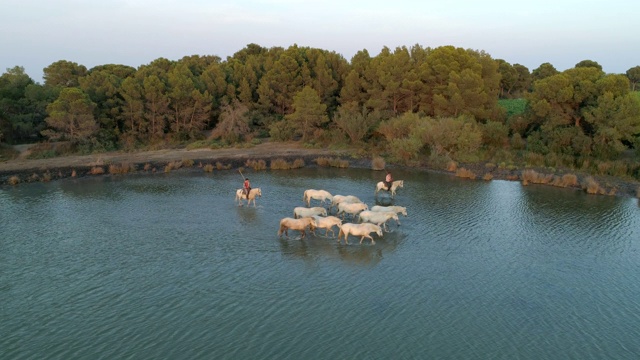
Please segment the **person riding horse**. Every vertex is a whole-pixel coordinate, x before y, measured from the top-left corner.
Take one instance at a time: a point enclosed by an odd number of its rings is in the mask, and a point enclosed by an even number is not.
[[[246,198],[248,199],[248,198],[251,188],[249,180],[249,178],[245,178],[243,185],[243,191]]]
[[[389,170],[387,170],[386,174],[385,183],[386,187],[387,185],[387,191],[390,191],[393,181],[391,173]]]

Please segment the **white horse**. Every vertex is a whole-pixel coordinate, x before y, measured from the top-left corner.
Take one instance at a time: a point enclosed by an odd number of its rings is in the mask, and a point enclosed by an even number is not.
[[[333,197],[329,192],[324,190],[319,190],[309,189],[304,192],[303,199],[303,200],[307,205],[309,208],[310,204],[310,200],[312,199],[319,200],[324,204],[327,200],[332,202],[333,198]]]
[[[361,211],[368,210],[368,205],[364,203],[347,203],[343,202],[339,204],[338,205],[338,210],[337,215],[342,215],[343,220],[344,219],[346,213],[351,214],[353,218],[354,217],[360,213]]]
[[[247,206],[250,205],[250,204],[252,200],[255,208],[256,204],[256,197],[261,197],[262,193],[260,188],[252,188],[247,197],[244,193],[244,189],[239,189],[236,191],[236,195],[235,200],[237,201],[239,206],[242,206],[242,200],[245,199],[247,200]]]
[[[391,186],[390,193],[391,191],[391,197],[394,197],[398,188],[402,188],[403,186],[403,180],[395,180],[397,181],[393,181]],[[375,195],[377,196],[377,193],[381,190],[390,191],[386,189],[388,188],[387,187],[385,182],[381,181],[377,183],[375,191]]]
[[[278,234],[279,237],[281,237],[283,233],[288,237],[288,229],[296,230],[301,232],[301,237],[304,238],[306,234],[306,228],[309,227],[310,231],[314,231],[316,223],[314,218],[308,217],[303,218],[299,219],[294,219],[289,217],[281,219]]]
[[[358,197],[351,195],[334,195],[331,203],[330,210],[334,207],[338,208],[337,207],[338,205],[339,204],[343,202],[350,203],[362,203],[362,202]]]
[[[376,224],[368,223],[355,224],[351,223],[345,223],[340,227],[340,231],[338,235],[338,243],[340,243],[340,236],[344,233],[345,244],[349,245],[348,244],[348,235],[361,236],[360,245],[365,237],[371,239],[371,244],[374,245],[375,243],[374,239],[369,234],[375,232],[378,236],[383,237],[382,228]]]
[[[335,236],[335,231],[333,230],[333,226],[338,226],[339,228],[342,224],[342,220],[340,218],[333,216],[321,217],[323,216],[314,215],[313,217],[316,223],[316,228],[325,228],[325,236],[328,236],[328,231],[332,231],[332,236]]]
[[[323,216],[327,216],[327,210],[323,207],[314,207],[310,208],[302,207],[295,207],[294,210],[294,218],[311,217],[315,215]]]
[[[388,231],[388,228],[386,224],[388,220],[392,219],[395,220],[397,225],[400,225],[399,219],[397,213],[392,211],[388,212],[368,211],[362,211],[359,215],[360,222],[367,222],[375,224],[381,226],[386,231]]]
[[[375,205],[369,210],[373,211],[384,212],[392,211],[398,214],[401,214],[406,217],[407,216],[407,212],[406,207],[398,206],[385,206]]]

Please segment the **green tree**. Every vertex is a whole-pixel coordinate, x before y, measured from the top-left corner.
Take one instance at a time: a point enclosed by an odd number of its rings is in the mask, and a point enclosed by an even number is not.
[[[84,65],[80,65],[74,62],[64,60],[60,60],[53,63],[43,69],[43,77],[45,85],[55,87],[57,86],[62,87],[79,87],[79,79],[87,74],[87,69]]]
[[[164,82],[156,75],[152,75],[145,78],[143,82],[144,114],[148,124],[148,129],[147,131],[151,139],[161,139],[165,133],[165,128],[170,115],[169,100],[167,93],[167,88]]]
[[[56,100],[47,107],[48,116],[46,122],[50,128],[42,131],[43,135],[51,140],[68,140],[75,144],[85,142],[98,131],[98,125],[93,114],[96,105],[90,99],[88,95],[78,88],[64,88]]]
[[[602,71],[602,66],[598,63],[596,61],[590,60],[582,60],[575,65],[575,68],[586,67],[592,67]]]
[[[248,115],[249,111],[248,107],[237,100],[233,100],[232,104],[226,104],[222,106],[221,112],[217,123],[212,133],[212,137],[217,138],[221,138],[230,143],[234,143],[241,140],[244,137],[249,134],[251,130],[249,124],[249,120]]]
[[[120,87],[119,92],[124,101],[122,108],[122,117],[124,121],[124,127],[123,132],[130,134],[135,138],[142,139],[146,139],[148,130],[147,122],[144,115],[143,85],[138,78],[130,77],[123,81]]]
[[[636,91],[636,86],[640,81],[640,66],[636,66],[631,68],[626,71],[626,75],[630,82],[632,91]]]
[[[498,70],[498,64],[485,53],[448,46],[443,46],[430,52],[420,70],[420,75],[425,84],[424,90],[421,95],[420,110],[431,116],[450,116],[469,115],[478,120],[484,120],[503,116],[497,102],[499,93],[500,77]]]
[[[293,95],[297,93],[302,88],[303,80],[301,74],[301,67],[294,58],[287,54],[282,54],[273,65],[273,67],[262,77],[258,88],[259,102],[263,107],[264,111],[285,115],[291,112]]]
[[[338,108],[333,118],[333,122],[349,139],[353,143],[361,143],[372,131],[376,127],[380,121],[381,117],[379,111],[368,111],[365,106],[359,106],[357,102],[353,102],[342,105]]]
[[[306,142],[314,136],[314,133],[329,121],[326,111],[327,106],[321,103],[321,100],[317,92],[310,86],[306,86],[294,96],[293,106],[294,110],[291,114],[287,115],[285,118],[289,125],[295,129],[297,135],[301,135],[303,142]]]
[[[548,63],[543,63],[537,68],[532,71],[531,76],[531,81],[534,82],[540,80],[541,80],[550,76],[558,74],[559,72],[552,64]]]
[[[498,71],[501,75],[500,84],[500,98],[506,98],[510,97],[512,91],[518,81],[518,73],[516,69],[510,64],[504,60],[500,59],[495,59],[498,64]]]

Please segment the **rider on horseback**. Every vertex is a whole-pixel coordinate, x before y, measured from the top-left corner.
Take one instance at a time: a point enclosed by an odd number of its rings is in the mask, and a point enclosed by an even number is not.
[[[243,185],[243,191],[247,199],[249,199],[248,198],[251,188],[249,180],[249,178],[245,178]]]
[[[387,170],[386,174],[385,183],[386,187],[387,185],[387,191],[390,191],[393,181],[391,173],[389,170]]]

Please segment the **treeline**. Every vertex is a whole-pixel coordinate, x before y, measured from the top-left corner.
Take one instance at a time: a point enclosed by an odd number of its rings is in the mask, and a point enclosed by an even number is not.
[[[143,148],[198,142],[205,145],[223,145],[269,137],[273,140],[299,140],[312,145],[355,144],[368,153],[374,151],[406,163],[426,161],[488,161],[513,162],[519,159],[548,166],[593,167],[596,161],[622,161],[622,156],[640,147],[640,101],[634,92],[640,77],[640,66],[633,67],[624,74],[606,74],[596,61],[584,60],[562,73],[546,62],[531,72],[524,66],[493,58],[485,52],[446,46],[431,49],[420,46],[385,48],[374,58],[364,49],[348,61],[337,53],[308,47],[267,48],[251,44],[224,60],[216,56],[187,56],[175,62],[162,58],[137,68],[110,64],[90,68],[63,59],[44,68],[44,84],[35,83],[20,66],[9,70],[0,77],[0,141],[8,143],[64,140],[77,152]],[[523,111],[507,111],[504,99],[523,99]],[[637,176],[635,168],[625,165],[625,172]]]

